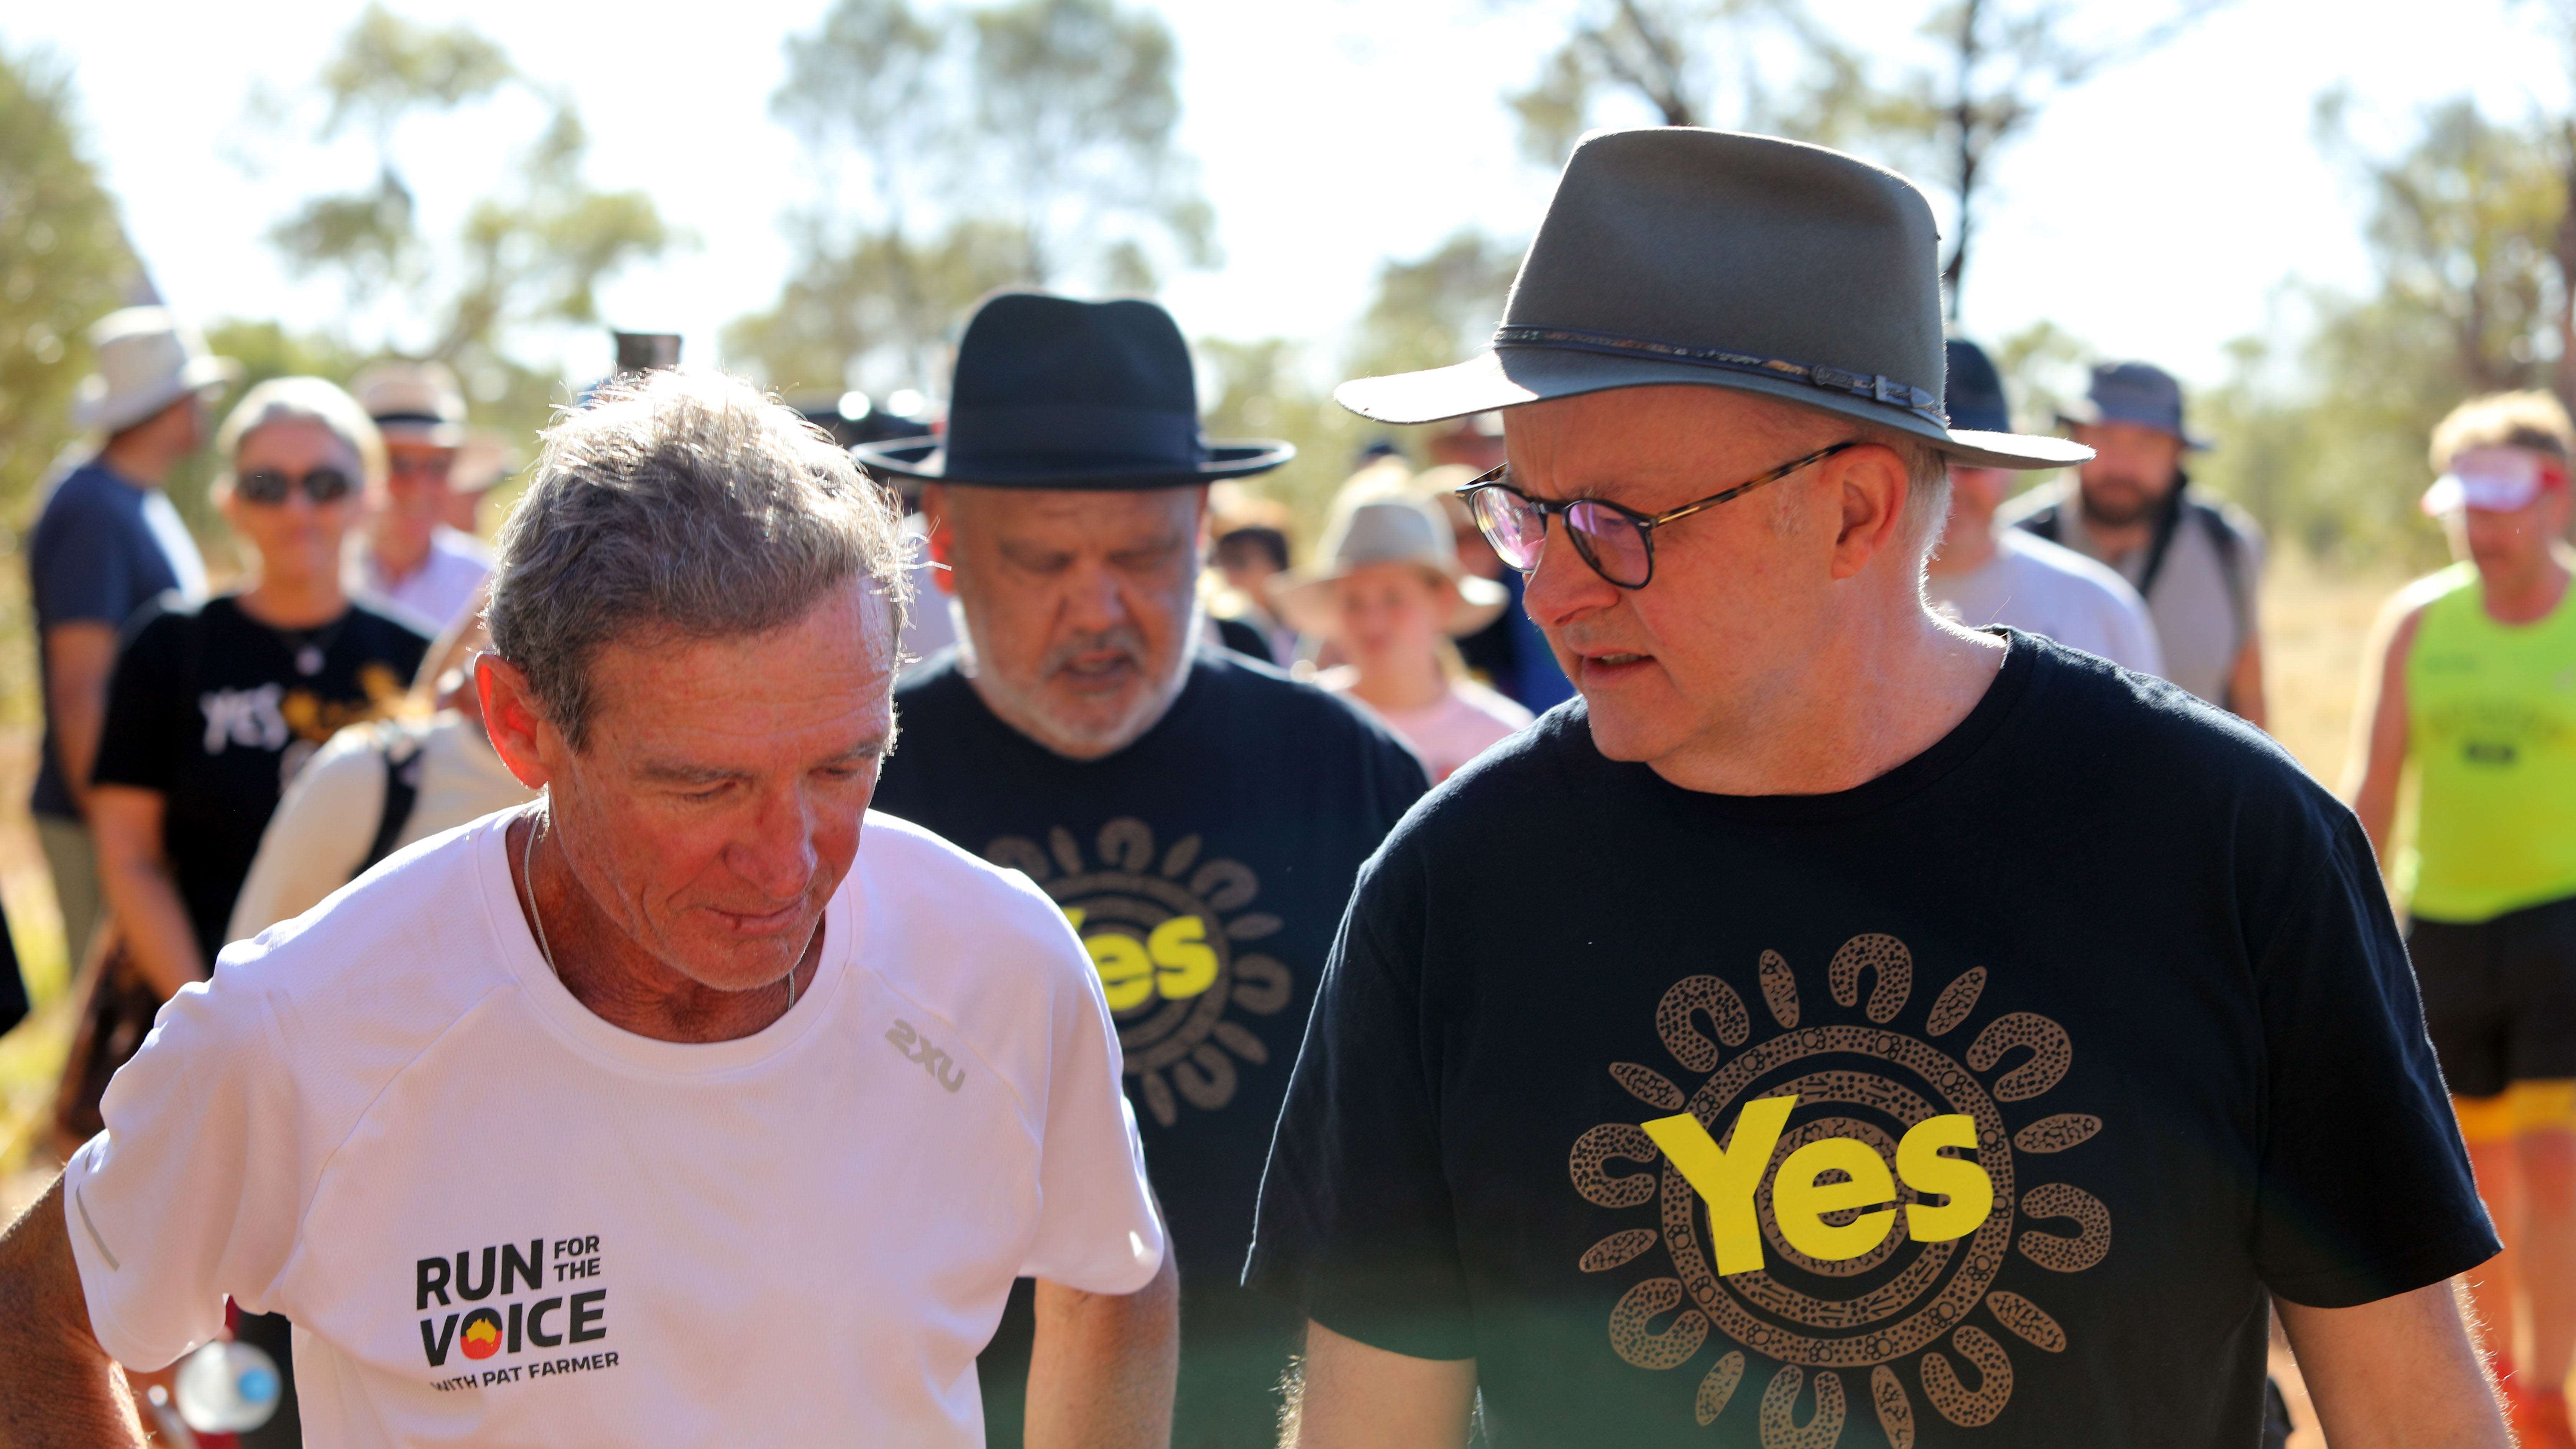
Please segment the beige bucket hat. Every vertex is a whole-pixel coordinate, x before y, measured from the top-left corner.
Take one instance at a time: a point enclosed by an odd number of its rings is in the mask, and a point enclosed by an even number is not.
[[[181,324],[175,314],[162,306],[124,308],[101,319],[89,331],[96,371],[79,382],[74,401],[73,422],[80,429],[114,433],[144,421],[191,392],[208,393],[240,379],[243,369],[237,360],[211,355],[200,333]]]
[[[1385,495],[1359,500],[1338,511],[1312,564],[1271,578],[1268,588],[1282,618],[1302,633],[1319,636],[1332,632],[1332,583],[1367,564],[1409,563],[1451,580],[1457,587],[1460,602],[1443,627],[1452,637],[1474,634],[1492,622],[1510,600],[1508,591],[1496,582],[1466,572],[1458,561],[1450,524],[1430,502],[1413,496]]]
[[[455,373],[442,362],[395,359],[372,364],[357,373],[350,390],[390,443],[408,443],[447,448],[460,447],[465,440],[466,401]]]

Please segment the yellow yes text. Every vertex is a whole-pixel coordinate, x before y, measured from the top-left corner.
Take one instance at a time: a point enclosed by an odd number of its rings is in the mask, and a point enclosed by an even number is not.
[[[1799,1147],[1782,1163],[1772,1182],[1773,1213],[1781,1235],[1796,1251],[1818,1261],[1842,1261],[1876,1251],[1895,1227],[1897,1178],[1920,1195],[1946,1197],[1942,1205],[1920,1202],[1904,1205],[1907,1235],[1914,1241],[1937,1242],[1966,1237],[1982,1225],[1995,1204],[1991,1179],[1976,1161],[1941,1155],[1944,1148],[1976,1148],[1975,1120],[1966,1114],[1946,1114],[1918,1122],[1898,1143],[1894,1177],[1877,1149],[1854,1138],[1827,1138]],[[1760,1270],[1766,1265],[1754,1196],[1798,1098],[1789,1095],[1749,1101],[1738,1115],[1730,1148],[1721,1148],[1693,1114],[1685,1113],[1645,1122],[1643,1128],[1702,1198],[1709,1212],[1712,1249],[1720,1276]],[[1844,1225],[1828,1221],[1829,1216],[1869,1208]]]
[[[1140,1005],[1158,994],[1167,999],[1184,999],[1205,993],[1215,982],[1220,961],[1208,941],[1205,920],[1195,915],[1174,917],[1153,928],[1144,939],[1111,929],[1082,938],[1101,980],[1107,1004],[1115,1012]],[[1082,907],[1067,908],[1066,915],[1078,934],[1088,914]]]

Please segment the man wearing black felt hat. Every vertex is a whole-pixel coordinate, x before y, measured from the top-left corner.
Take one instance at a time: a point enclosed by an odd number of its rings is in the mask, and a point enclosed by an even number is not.
[[[1507,464],[1463,489],[1496,553],[1527,575],[1526,607],[1581,694],[1447,780],[1407,816],[1364,871],[1326,973],[1276,1134],[1245,1277],[1310,1319],[1292,1443],[1310,1448],[1462,1446],[1476,1416],[1486,1444],[1944,1449],[2255,1444],[2262,1429],[2267,1329],[2275,1304],[2335,1446],[2505,1445],[2504,1432],[2448,1279],[2494,1254],[2368,841],[2352,816],[2259,732],[2175,688],[2025,633],[1966,628],[1926,608],[1922,561],[1943,524],[1950,466],[2061,467],[2087,455],[2069,441],[1968,428],[1947,414],[1933,213],[1910,181],[1837,152],[1767,137],[1660,127],[1589,135],[1573,152],[1486,354],[1448,369],[1345,383],[1343,405],[1395,424],[1504,408]]]
[[[1323,963],[1359,866],[1428,784],[1418,760],[1369,718],[1327,694],[1204,643],[1197,585],[1210,482],[1274,469],[1293,454],[1287,444],[1210,442],[1201,435],[1190,355],[1172,318],[1153,303],[1002,293],[982,304],[961,338],[945,434],[857,448],[871,469],[921,480],[931,549],[965,625],[956,649],[912,673],[897,692],[904,742],[885,767],[875,803],[1033,878],[1059,903],[1088,947],[1121,1034],[1126,1085],[1182,1275],[1182,1362],[1173,1443],[1238,1447],[1275,1438],[1276,1387],[1296,1347],[1297,1312],[1237,1285],[1265,1151]],[[1024,1387],[1032,1382],[1030,1296],[1021,1293],[978,1366],[992,1443],[1019,1443]]]

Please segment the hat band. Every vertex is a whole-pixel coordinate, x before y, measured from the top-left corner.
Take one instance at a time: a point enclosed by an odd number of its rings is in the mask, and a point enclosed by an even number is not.
[[[1205,447],[1196,414],[1174,410],[1069,404],[1032,404],[1013,406],[965,408],[952,405],[946,448],[951,468],[974,467],[986,459],[1077,457],[1107,463],[1131,463],[1143,468],[1195,471],[1204,463]]]
[[[1802,382],[1815,387],[1901,408],[1945,429],[1949,423],[1935,394],[1880,375],[1862,374],[1836,368],[1803,364],[1730,351],[1609,334],[1530,325],[1505,325],[1495,330],[1494,345],[1533,346],[1614,355],[1637,355]]]
[[[451,426],[455,420],[429,413],[415,412],[393,412],[372,415],[372,420],[380,426]]]

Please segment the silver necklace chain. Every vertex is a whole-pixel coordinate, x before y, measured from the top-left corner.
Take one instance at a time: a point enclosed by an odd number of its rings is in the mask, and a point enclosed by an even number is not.
[[[533,869],[533,854],[542,819],[540,815],[532,814],[529,821],[530,827],[526,843],[523,847],[522,869],[527,897],[527,909],[541,955],[551,974],[562,984],[561,972],[552,955],[536,899]],[[792,1011],[796,995],[795,971],[802,963],[801,958],[785,977],[786,1003],[781,1012]]]

